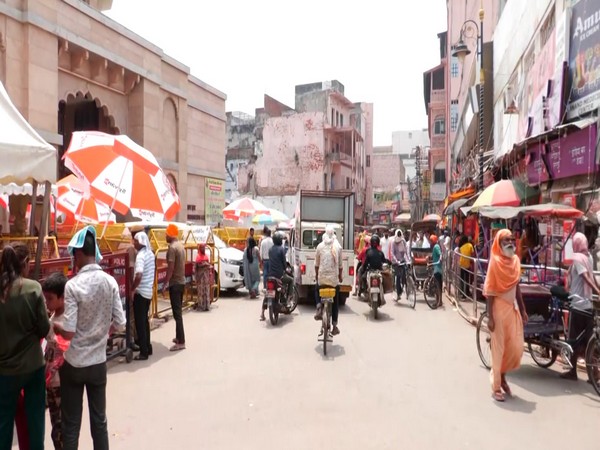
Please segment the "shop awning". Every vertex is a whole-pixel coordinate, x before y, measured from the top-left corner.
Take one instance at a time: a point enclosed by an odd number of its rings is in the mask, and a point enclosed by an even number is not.
[[[464,198],[456,201],[452,203],[445,208],[443,212],[443,216],[447,216],[452,215],[457,213],[461,207],[465,205],[470,199],[468,198]]]
[[[475,192],[475,188],[471,187],[464,189],[450,194],[447,199],[449,204],[465,197],[472,197]]]
[[[410,213],[404,213],[397,215],[394,219],[394,223],[401,222],[410,222],[411,218],[411,217]]]
[[[584,213],[579,210],[566,205],[549,203],[547,204],[542,204],[519,207],[483,207],[479,208],[478,213],[480,216],[492,219],[501,219],[506,220],[515,218],[520,214],[531,217],[555,217],[563,219],[576,219],[582,217]]]

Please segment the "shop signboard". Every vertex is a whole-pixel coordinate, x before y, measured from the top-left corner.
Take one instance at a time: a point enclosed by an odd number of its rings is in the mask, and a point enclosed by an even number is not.
[[[225,194],[224,181],[219,179],[207,178],[205,180],[205,221],[206,225],[216,226],[222,219],[222,211],[225,206]]]
[[[444,201],[444,200],[446,196],[446,184],[444,183],[434,183],[430,185],[430,200],[433,201],[439,202]]]
[[[600,0],[572,0],[569,53],[569,67],[572,83],[567,115],[569,119],[574,118],[600,107],[600,59],[597,55],[597,49],[600,45],[600,23],[597,19],[600,12]]]
[[[539,143],[529,147],[527,157],[528,161],[527,168],[529,185],[536,185],[551,179],[559,179],[591,173],[597,170],[598,166],[595,161],[595,150],[597,130],[595,125],[576,131],[561,137],[547,144]]]

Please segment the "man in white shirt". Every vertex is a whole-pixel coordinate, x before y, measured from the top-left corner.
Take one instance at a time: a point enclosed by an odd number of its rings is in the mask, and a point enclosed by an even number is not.
[[[265,228],[264,232],[264,236],[261,241],[259,253],[260,261],[263,267],[263,286],[266,290],[267,280],[267,275],[269,272],[270,265],[269,258],[269,250],[274,246],[273,240],[271,236],[271,229]]]
[[[340,333],[338,326],[337,328],[339,311],[339,285],[342,281],[343,264],[342,257],[342,250],[334,233],[334,229],[331,225],[327,225],[325,234],[323,236],[322,242],[318,245],[316,250],[315,265],[316,289],[315,296],[317,300],[317,311],[315,315],[315,320],[322,320],[322,304],[319,295],[319,287],[336,287],[336,294],[332,309],[332,334],[336,335]]]
[[[390,247],[391,241],[389,237],[389,230],[385,229],[383,232],[383,236],[380,241],[381,241],[381,249],[386,258],[389,259],[390,253]]]
[[[126,321],[117,283],[113,277],[105,273],[98,264],[102,257],[96,243],[96,233],[93,227],[88,226],[77,233],[69,243],[68,248],[78,272],[65,286],[65,305],[63,325],[54,324],[54,332],[71,341],[70,345],[64,356],[65,361],[59,371],[61,383],[61,408],[64,450],[77,450],[82,417],[83,393],[86,389],[89,408],[91,432],[94,450],[109,450],[109,444],[106,413],[106,386],[107,382],[106,347],[110,330],[123,329]]]
[[[135,234],[134,239],[134,244],[137,254],[135,261],[133,288],[134,295],[133,300],[134,318],[140,352],[134,359],[137,360],[147,360],[149,355],[152,355],[152,347],[150,337],[150,328],[148,318],[149,309],[152,297],[155,277],[155,256],[152,252],[149,239],[146,233],[142,231]]]

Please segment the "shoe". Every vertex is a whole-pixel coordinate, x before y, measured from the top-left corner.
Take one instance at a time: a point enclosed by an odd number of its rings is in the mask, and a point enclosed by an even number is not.
[[[318,321],[322,320],[322,307],[320,304],[317,308],[317,310],[314,317],[315,320]]]
[[[135,344],[131,344],[130,348],[135,352],[139,352],[140,350],[140,349],[139,345]]]
[[[174,338],[173,340],[172,338],[172,342],[175,344],[179,343],[178,342],[177,338]]]
[[[261,315],[259,319],[261,320],[259,321],[265,321],[266,319],[267,318],[263,315],[265,314]]]
[[[185,345],[186,344],[174,344],[169,350],[173,352],[176,351],[184,350],[186,348]]]
[[[134,360],[139,361],[143,361],[148,360],[148,356],[146,355],[142,355],[140,354],[136,356],[135,355]]]
[[[148,356],[151,356],[153,353],[153,349],[152,344],[149,345]]]
[[[334,324],[331,334],[335,336],[336,335],[340,334],[340,330],[339,329],[336,324],[335,326]]]

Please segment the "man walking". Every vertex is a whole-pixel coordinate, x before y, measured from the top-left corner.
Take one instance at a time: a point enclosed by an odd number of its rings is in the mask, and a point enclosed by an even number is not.
[[[135,321],[140,351],[140,353],[133,359],[138,360],[147,360],[148,356],[152,354],[152,347],[150,339],[150,328],[148,318],[149,308],[152,297],[155,274],[155,257],[151,250],[149,239],[146,233],[142,231],[135,234],[134,239],[134,245],[137,252],[135,263],[135,275],[133,283],[133,288],[134,296],[133,303]]]
[[[264,236],[260,244],[260,260],[262,264],[263,268],[263,286],[266,291],[267,287],[267,278],[269,271],[270,265],[269,256],[269,252],[273,245],[273,240],[271,237],[271,229],[265,228],[264,232]]]
[[[174,224],[169,224],[166,230],[166,240],[169,245],[167,253],[167,274],[164,283],[162,292],[164,297],[168,286],[170,300],[174,319],[176,323],[176,336],[173,341],[174,345],[170,349],[170,351],[177,351],[185,349],[185,338],[182,314],[183,297],[185,286],[185,249],[178,239],[179,233],[178,227]]]
[[[86,390],[89,408],[91,432],[95,450],[108,450],[109,446],[106,412],[106,386],[107,382],[106,349],[109,332],[123,328],[126,322],[118,285],[114,278],[104,272],[98,263],[102,258],[96,242],[96,233],[93,227],[88,226],[75,234],[68,246],[69,252],[74,259],[74,264],[78,271],[77,275],[66,283],[64,297],[64,317],[62,326],[54,323],[54,332],[71,341],[64,355],[65,362],[59,370],[60,378],[62,425],[64,450],[73,450],[78,448],[79,437],[82,415],[83,391]]]

